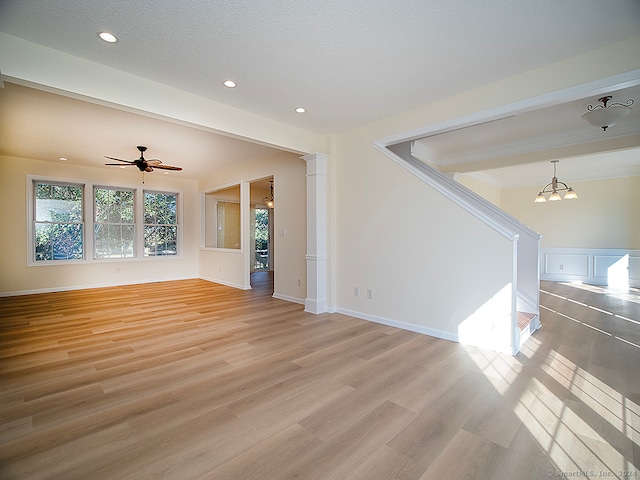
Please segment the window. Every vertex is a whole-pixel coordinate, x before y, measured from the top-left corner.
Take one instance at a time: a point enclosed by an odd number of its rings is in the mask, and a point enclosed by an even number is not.
[[[65,260],[80,260],[84,258],[84,226],[83,185],[50,183],[46,182],[34,182],[34,209],[33,235],[36,261]]]
[[[156,256],[177,255],[178,241],[177,194],[150,192],[144,191],[144,256]]]
[[[134,242],[135,238],[134,217],[134,190],[113,188],[95,187],[94,192],[94,259],[115,258],[129,258],[134,257]]]
[[[95,185],[91,182],[84,182],[27,176],[27,194],[30,256],[27,263],[32,266],[67,262],[132,261],[180,255],[180,241],[181,229],[178,210],[179,193],[146,191],[133,187]]]

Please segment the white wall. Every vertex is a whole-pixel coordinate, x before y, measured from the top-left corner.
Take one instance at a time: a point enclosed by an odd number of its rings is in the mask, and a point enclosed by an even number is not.
[[[542,234],[541,248],[640,249],[640,176],[591,181],[576,182],[567,180],[580,197],[574,200],[564,200],[557,202],[534,203],[533,200],[542,186],[505,189],[501,192],[501,208]]]
[[[540,186],[509,189],[502,190],[501,207],[542,234],[540,265],[541,278],[545,280],[566,281],[577,281],[623,288],[640,286],[640,176],[591,181],[569,182],[579,195],[578,199],[555,202],[533,203]]]
[[[2,227],[0,231],[0,294],[12,294],[137,283],[197,277],[197,251],[198,225],[197,181],[180,179],[176,176],[156,174],[145,175],[145,186],[141,182],[141,176],[138,171],[103,168],[81,167],[61,162],[49,162],[0,156],[0,202],[3,206],[2,213]],[[110,260],[92,261],[77,264],[28,266],[27,215],[27,175],[92,182],[128,187],[176,191],[180,193],[182,230],[182,254],[177,257],[151,258],[117,261]]]
[[[457,340],[463,324],[496,299],[506,290],[510,291],[513,280],[513,252],[509,241],[372,148],[373,139],[365,128],[340,137],[337,143],[337,159],[332,166],[337,169],[336,228],[336,267],[338,311],[443,337]],[[367,298],[367,290],[372,290],[372,299]],[[360,295],[354,295],[354,288],[359,288]]]
[[[335,136],[332,140],[331,159],[332,181],[331,217],[334,221],[334,257],[331,262],[335,308],[340,311],[375,320],[399,322],[411,328],[453,339],[474,314],[495,302],[512,282],[512,254],[505,239],[394,164],[371,146],[374,140],[390,137],[477,113],[640,68],[640,58],[633,54],[640,49],[640,37],[613,46],[510,78],[423,106]],[[372,290],[372,300],[365,297],[368,289]],[[360,288],[360,296],[354,296],[354,287]],[[599,60],[607,58],[606,66]]]
[[[455,173],[454,178],[455,180],[500,208],[501,198],[501,189],[488,184],[469,175]]]
[[[306,293],[306,164],[298,155],[283,152],[266,162],[254,162],[239,168],[221,172],[200,181],[200,192],[206,192],[222,186],[240,182],[248,184],[252,181],[274,176],[274,239],[274,296],[303,304]],[[248,277],[252,252],[249,245],[247,230],[245,247],[242,252],[231,252],[200,248],[199,257],[199,275],[203,278],[240,288],[249,288]]]

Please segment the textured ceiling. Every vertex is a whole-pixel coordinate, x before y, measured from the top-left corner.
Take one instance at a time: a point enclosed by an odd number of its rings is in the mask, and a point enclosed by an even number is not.
[[[338,132],[507,77],[611,44],[640,34],[640,3],[636,0],[525,1],[499,0],[444,1],[440,0],[330,0],[317,1],[283,0],[277,2],[262,0],[137,0],[3,0],[0,4],[0,31],[264,116],[320,133]],[[104,29],[114,33],[120,40],[112,45],[99,41],[96,34]],[[226,89],[221,83],[229,77],[239,84],[236,89]],[[308,110],[303,116],[293,111],[300,104]]]

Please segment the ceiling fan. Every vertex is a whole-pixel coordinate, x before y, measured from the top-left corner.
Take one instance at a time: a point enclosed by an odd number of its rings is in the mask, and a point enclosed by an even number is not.
[[[135,166],[142,172],[152,172],[154,168],[167,170],[182,171],[181,167],[166,165],[162,165],[161,161],[157,159],[152,159],[146,160],[144,157],[144,153],[148,148],[144,146],[137,146],[137,148],[140,152],[140,158],[132,161],[106,156],[105,158],[125,163],[126,165],[111,163],[104,164],[110,166],[121,166],[121,167],[129,165]]]

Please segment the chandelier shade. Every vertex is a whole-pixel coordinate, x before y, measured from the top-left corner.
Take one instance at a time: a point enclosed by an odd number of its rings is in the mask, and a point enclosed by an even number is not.
[[[605,131],[631,112],[631,106],[635,102],[631,98],[624,103],[609,103],[612,98],[611,96],[605,96],[597,100],[603,104],[599,105],[588,105],[587,108],[588,112],[581,117],[591,124]]]
[[[564,195],[564,199],[577,199],[578,196],[574,189],[563,182],[558,181],[556,174],[556,169],[558,160],[552,160],[554,171],[552,181],[544,187],[534,199],[534,203],[543,203],[549,201],[559,201],[563,199],[559,192],[566,192]]]

